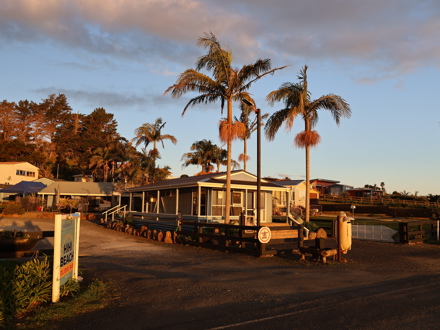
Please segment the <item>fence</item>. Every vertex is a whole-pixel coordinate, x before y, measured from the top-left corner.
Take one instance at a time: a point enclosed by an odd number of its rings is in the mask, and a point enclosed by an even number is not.
[[[439,240],[439,221],[434,222],[430,221],[431,222],[407,222],[399,223],[399,234],[401,243],[413,243],[422,242],[427,239]]]
[[[398,242],[399,236],[397,231],[393,229],[383,225],[370,225],[362,224],[358,225],[354,224],[352,226],[352,236],[353,238],[369,240],[377,241],[390,242]]]
[[[419,206],[435,207],[439,207],[439,202],[432,202],[425,200],[400,199],[398,198],[374,197],[371,196],[367,197],[358,197],[342,195],[324,195],[320,197],[320,201],[341,202],[349,202],[363,204],[375,204],[379,203],[384,204],[404,204],[410,206],[410,205]]]
[[[295,247],[295,242],[299,248],[303,245],[303,227],[298,225],[273,224],[270,226],[272,238],[268,244],[261,243],[257,238],[257,234],[259,227],[255,226],[232,225],[224,224],[203,223],[183,221],[179,225],[177,233],[185,237],[189,237],[186,243],[197,246],[225,251],[232,251],[262,257],[288,253],[288,251],[292,252]]]

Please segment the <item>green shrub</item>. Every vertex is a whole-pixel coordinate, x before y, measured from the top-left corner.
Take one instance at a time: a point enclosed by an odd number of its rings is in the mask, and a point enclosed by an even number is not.
[[[311,231],[317,231],[319,228],[320,227],[316,224],[310,221],[308,222],[305,221],[303,224],[304,226],[305,227]]]
[[[9,204],[7,204],[3,209],[2,214],[5,215],[15,215],[13,214],[21,215],[25,213],[25,211],[21,204],[11,203]]]
[[[4,264],[0,265],[0,328],[4,326],[14,318],[32,310],[37,305],[50,301],[52,297],[52,263],[47,256],[43,259],[33,259],[25,263],[16,265],[14,264]],[[72,294],[79,290],[79,284],[76,280],[71,280],[61,287],[60,291],[61,295],[65,295]]]
[[[2,230],[4,231],[0,231],[0,240],[11,239],[15,238],[19,238],[26,239],[31,237],[25,232],[14,230]]]

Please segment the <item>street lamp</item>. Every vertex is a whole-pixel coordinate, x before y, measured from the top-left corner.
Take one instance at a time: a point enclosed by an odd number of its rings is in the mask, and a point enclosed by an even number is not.
[[[352,211],[352,215],[354,219],[354,214],[356,207],[356,206],[352,204],[350,207]]]
[[[254,112],[256,112],[257,116],[257,201],[256,205],[257,209],[257,214],[256,218],[257,222],[257,226],[260,226],[261,221],[260,221],[261,199],[260,201],[261,189],[261,110],[256,108],[255,104],[247,99],[243,99],[242,102],[247,105],[251,107]]]

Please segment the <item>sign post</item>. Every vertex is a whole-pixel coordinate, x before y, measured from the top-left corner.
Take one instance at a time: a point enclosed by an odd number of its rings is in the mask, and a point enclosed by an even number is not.
[[[74,213],[76,214],[65,215],[59,214],[55,216],[54,249],[53,279],[52,290],[52,302],[58,302],[60,298],[60,287],[66,283],[70,279],[78,279],[78,261],[79,245],[80,223],[80,213]]]

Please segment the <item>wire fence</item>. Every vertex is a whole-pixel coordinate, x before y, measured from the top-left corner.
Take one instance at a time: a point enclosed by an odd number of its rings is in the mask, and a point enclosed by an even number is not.
[[[395,230],[386,226],[380,225],[371,225],[361,224],[357,225],[353,224],[352,227],[352,236],[353,238],[369,240],[387,242],[398,242],[399,238],[398,231]]]

